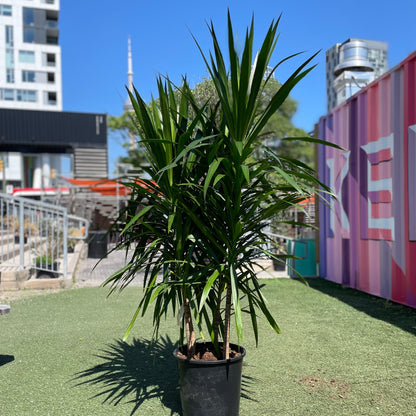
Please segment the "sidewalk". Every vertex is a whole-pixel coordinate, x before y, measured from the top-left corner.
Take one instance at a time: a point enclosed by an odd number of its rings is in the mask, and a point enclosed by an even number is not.
[[[114,273],[124,267],[127,263],[126,257],[124,251],[116,251],[112,252],[102,259],[92,258],[88,258],[88,246],[85,244],[80,256],[77,268],[74,272],[73,276],[75,280],[74,286],[76,287],[99,286]],[[143,280],[143,273],[139,273],[132,283],[132,284],[139,285]],[[112,244],[108,248],[109,249],[113,248]]]
[[[115,251],[111,253],[105,258],[102,259],[88,258],[87,253],[88,248],[86,244],[81,253],[78,265],[73,275],[75,279],[75,287],[99,286],[109,277],[115,272],[124,267],[127,263],[124,251]],[[289,274],[285,271],[258,271],[258,278],[287,278]],[[143,273],[138,273],[137,277],[133,280],[132,284],[137,285],[141,284],[143,281]],[[110,244],[109,249],[113,248]]]

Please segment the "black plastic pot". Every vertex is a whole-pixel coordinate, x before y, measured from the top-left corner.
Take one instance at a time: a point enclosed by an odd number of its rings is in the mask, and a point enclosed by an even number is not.
[[[36,278],[44,279],[45,278],[58,278],[59,276],[57,272],[59,267],[59,263],[58,262],[48,263],[43,263],[37,262],[35,267],[42,267],[42,269],[36,271]],[[43,269],[47,269],[49,271],[47,271]]]
[[[38,272],[37,270],[36,277],[37,279],[41,279],[58,278],[59,276],[59,274],[57,273],[40,270]]]
[[[20,242],[20,237],[19,235],[15,235],[14,240],[16,244],[19,244]],[[25,236],[23,241],[25,245],[27,242],[27,237]]]
[[[106,257],[107,251],[107,231],[89,231],[88,252],[88,258],[102,258]]]
[[[188,360],[177,356],[177,348],[173,353],[178,363],[180,391],[183,414],[183,416],[238,416],[241,391],[241,383],[243,359],[246,353],[245,349],[240,347],[241,356],[227,360],[211,361],[204,361]],[[238,350],[238,345],[231,344],[231,349]]]
[[[285,258],[278,255],[277,257],[281,258],[280,259],[280,260],[273,258],[273,265],[274,271],[285,271],[286,269],[286,260]]]

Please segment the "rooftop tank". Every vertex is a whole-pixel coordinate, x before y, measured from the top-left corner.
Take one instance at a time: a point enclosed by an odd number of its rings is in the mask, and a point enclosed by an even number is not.
[[[353,39],[349,39],[340,46],[339,60],[339,64],[335,67],[334,72],[335,77],[339,75],[346,70],[352,71],[369,72],[375,71],[371,63],[368,59],[368,48],[366,42],[361,40]]]

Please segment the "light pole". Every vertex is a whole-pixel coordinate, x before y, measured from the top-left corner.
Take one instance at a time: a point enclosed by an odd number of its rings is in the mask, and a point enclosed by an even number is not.
[[[129,163],[124,163],[119,162],[115,163],[117,169],[116,174],[116,194],[117,214],[117,218],[119,215],[119,204],[120,200],[119,189],[120,169],[120,168],[123,169],[123,174],[125,174],[134,169],[133,165]]]

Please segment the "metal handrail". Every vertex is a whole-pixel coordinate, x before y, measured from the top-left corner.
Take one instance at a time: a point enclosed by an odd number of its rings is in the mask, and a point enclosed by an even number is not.
[[[14,267],[20,269],[34,269],[56,274],[67,275],[68,232],[69,224],[82,230],[78,236],[70,236],[75,239],[85,239],[88,234],[89,223],[86,219],[72,215],[68,215],[66,208],[41,201],[20,197],[15,197],[5,194],[0,194],[0,268]],[[58,270],[58,264],[62,260],[62,268]]]

